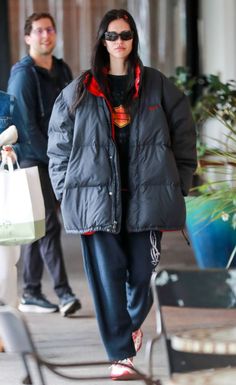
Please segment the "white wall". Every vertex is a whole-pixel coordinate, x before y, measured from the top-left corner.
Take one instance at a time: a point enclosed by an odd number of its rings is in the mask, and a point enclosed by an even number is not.
[[[208,74],[212,73],[220,75],[221,81],[226,81],[230,79],[236,79],[236,0],[201,0],[201,17],[199,25],[200,44],[201,54],[201,66],[202,73]]]

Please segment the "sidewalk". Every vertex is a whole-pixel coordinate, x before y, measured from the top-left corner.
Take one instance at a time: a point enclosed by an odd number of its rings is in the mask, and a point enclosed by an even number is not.
[[[100,338],[94,313],[93,306],[90,294],[83,270],[80,246],[79,237],[66,235],[63,232],[63,246],[66,264],[71,286],[82,302],[82,309],[75,315],[68,318],[63,318],[59,313],[49,314],[27,314],[25,315],[39,353],[44,357],[50,360],[60,361],[64,363],[72,361],[106,360],[107,358],[102,344]],[[162,242],[162,252],[161,267],[177,267],[194,266],[195,262],[191,248],[187,245],[180,231],[171,233],[165,233]],[[17,356],[12,354],[0,353],[0,385],[20,385],[25,373],[21,362]],[[154,312],[152,309],[143,326],[144,336],[143,347],[136,357],[135,362],[138,368],[143,371],[146,371],[145,353],[145,346],[148,339],[155,334],[155,317]],[[56,385],[83,384],[94,385],[94,381],[71,381],[62,379],[46,371],[46,375],[47,385]],[[156,353],[155,366],[155,372],[164,378],[166,372],[165,361],[161,351]],[[43,281],[43,291],[50,300],[57,302],[57,299],[53,291],[50,277],[45,273]],[[87,369],[83,371],[83,375],[89,370],[94,373],[109,373],[108,368],[102,368],[96,367],[93,369]],[[114,385],[114,381],[106,381],[97,381],[98,384],[103,384]],[[18,269],[19,275],[19,296],[21,284],[20,280],[21,272],[21,262]],[[141,381],[132,381],[132,385],[141,384]],[[38,385],[37,381],[34,385]]]

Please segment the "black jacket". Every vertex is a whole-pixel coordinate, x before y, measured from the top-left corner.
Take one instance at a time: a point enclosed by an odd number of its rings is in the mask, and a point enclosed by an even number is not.
[[[72,79],[72,75],[70,70],[66,63],[61,59],[53,58],[53,67],[51,72],[41,67],[37,66],[29,55],[23,58],[12,67],[8,85],[8,92],[17,98],[18,103],[30,141],[30,150],[24,154],[21,164],[29,166],[34,165],[48,165],[47,149],[48,131],[48,125],[54,102],[61,91]]]
[[[185,223],[185,209],[184,196],[187,195],[192,182],[192,176],[196,166],[196,139],[195,130],[187,97],[183,94],[159,71],[145,67],[142,76],[142,81],[132,105],[129,146],[129,158],[128,170],[130,182],[126,224],[128,232],[136,232],[148,230],[175,230],[183,228]],[[113,125],[109,106],[97,85],[94,78],[88,87],[85,97],[73,115],[70,108],[74,101],[78,79],[74,81],[62,91],[55,103],[49,125],[49,140],[48,144],[49,172],[56,196],[62,203],[61,208],[66,231],[72,233],[84,233],[90,231],[107,231],[115,233],[120,232],[122,210],[119,162],[116,146],[113,139]],[[136,86],[140,82],[136,79]]]
[[[29,140],[19,108],[17,101],[14,96],[6,93],[7,92],[0,91],[0,134],[11,125],[15,125],[17,129],[18,138],[16,143],[13,147],[17,155],[18,161],[20,162],[23,156],[29,151],[30,151]],[[1,153],[0,155],[0,162],[1,160]],[[0,148],[1,151],[1,145]]]

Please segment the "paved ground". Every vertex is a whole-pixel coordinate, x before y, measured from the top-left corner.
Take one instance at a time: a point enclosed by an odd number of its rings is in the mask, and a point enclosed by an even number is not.
[[[39,353],[46,358],[52,360],[66,362],[70,361],[105,360],[106,356],[99,335],[91,298],[83,270],[79,239],[75,236],[70,236],[63,234],[63,245],[67,269],[74,292],[78,295],[81,300],[83,307],[77,314],[69,318],[63,318],[58,313],[46,315],[39,315],[31,314],[25,315]],[[187,245],[181,233],[166,233],[163,238],[162,245],[162,254],[161,267],[187,266],[196,265],[191,248]],[[0,353],[0,385],[19,385],[24,375],[24,370],[18,357],[12,354]],[[145,354],[145,345],[148,339],[155,334],[155,317],[154,310],[152,309],[143,326],[144,334],[144,346],[136,358],[136,363],[138,368],[144,371],[146,370]],[[75,381],[63,380],[47,372],[46,371],[47,385],[68,385],[72,383],[81,384],[86,383],[92,385],[95,381]],[[164,378],[166,374],[166,368],[164,355],[162,350],[156,352],[155,361],[155,371],[160,376]],[[53,301],[57,301],[53,291],[50,279],[45,272],[43,283],[44,293]],[[84,373],[88,372],[93,373],[108,373],[108,368],[101,368],[87,369]],[[19,293],[20,295],[21,277],[21,267],[19,264]],[[105,383],[114,385],[114,381],[96,381],[101,384]],[[138,381],[133,381],[132,385],[140,384]],[[40,383],[36,380],[35,385]]]

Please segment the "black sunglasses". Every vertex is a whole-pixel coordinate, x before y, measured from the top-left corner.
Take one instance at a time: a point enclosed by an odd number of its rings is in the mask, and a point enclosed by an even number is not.
[[[121,40],[125,41],[130,40],[132,39],[134,34],[133,31],[127,30],[129,31],[122,31],[121,33],[113,32],[115,31],[108,32],[108,31],[104,33],[104,39],[110,41],[116,41],[120,37]]]

